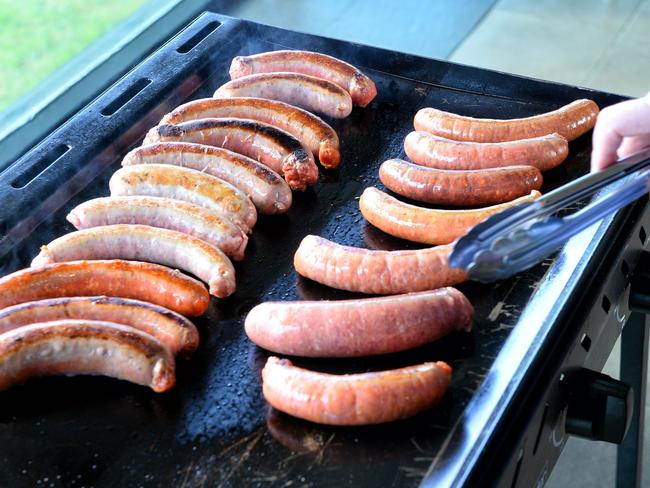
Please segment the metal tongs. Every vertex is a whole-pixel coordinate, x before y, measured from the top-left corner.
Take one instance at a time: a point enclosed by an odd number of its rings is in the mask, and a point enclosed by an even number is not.
[[[512,207],[490,217],[473,228],[455,243],[448,262],[451,267],[466,269],[470,279],[483,282],[489,282],[505,278],[532,267],[560,247],[571,237],[607,215],[625,206],[646,194],[650,188],[650,149],[646,149],[621,160],[602,171],[584,176],[545,195],[537,200]],[[562,210],[566,211],[580,201],[595,195],[599,190],[604,190],[602,195],[580,210],[567,216],[554,215]]]

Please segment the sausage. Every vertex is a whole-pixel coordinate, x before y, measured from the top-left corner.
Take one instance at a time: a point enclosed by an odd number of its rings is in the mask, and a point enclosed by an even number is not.
[[[173,230],[196,237],[220,249],[227,255],[236,260],[243,259],[248,237],[239,227],[222,215],[203,207],[171,198],[140,196],[98,198],[85,202],[72,209],[66,218],[78,229],[117,224],[140,224]]]
[[[248,314],[245,321],[245,331],[249,338],[259,346],[279,354],[314,357],[355,357],[398,352],[432,342],[456,330],[471,330],[473,309],[468,299],[458,290],[449,287],[431,291],[375,298],[329,301],[267,302],[256,306]]]
[[[32,268],[56,262],[83,260],[122,259],[152,262],[187,271],[207,283],[211,294],[218,297],[226,297],[235,292],[235,272],[232,264],[225,254],[215,247],[197,238],[175,231],[143,225],[117,224],[80,230],[66,234],[45,245],[31,263]]]
[[[467,206],[488,205],[511,201],[516,198],[530,193],[531,190],[537,190],[542,186],[543,179],[539,170],[531,166],[516,166],[463,171],[434,169],[420,166],[398,159],[390,159],[381,164],[379,171],[380,180],[387,188],[406,197],[428,203],[450,206]]]
[[[423,108],[416,113],[414,120],[415,130],[428,132],[448,139],[478,142],[497,142],[512,141],[537,137],[549,134],[556,133],[571,141],[592,129],[595,124],[599,109],[594,101],[587,99],[580,99],[553,111],[531,117],[505,120],[473,118],[454,114],[431,108]]]
[[[160,124],[177,124],[188,121],[206,118],[226,118],[233,117],[258,121],[278,128],[292,135],[311,151],[320,161],[325,168],[336,168],[340,163],[339,140],[334,129],[317,116],[307,111],[280,101],[248,97],[234,97],[222,99],[208,98],[191,101],[178,107],[161,119]]]
[[[181,123],[176,125],[162,125],[152,128],[145,137],[144,144],[150,144],[156,142],[187,142],[204,144],[228,149],[244,155],[262,163],[283,176],[291,189],[303,191],[318,180],[318,170],[311,152],[306,148],[293,136],[275,127],[251,120],[231,118],[215,119],[203,119]]]
[[[350,94],[339,86],[324,79],[299,73],[275,72],[246,75],[230,81],[218,88],[214,94],[214,98],[248,97],[263,98],[281,101],[314,112],[320,113],[330,117],[339,119],[349,116],[352,110],[352,100]]]
[[[113,174],[109,182],[111,196],[150,196],[171,198],[184,201],[210,209],[235,223],[244,233],[249,233],[257,220],[257,212],[252,202],[242,191],[221,179],[192,169],[160,164],[148,164],[122,167]]]
[[[334,375],[312,371],[294,366],[290,361],[271,356],[262,371],[263,393],[266,400],[275,408],[288,414],[317,423],[332,425],[363,425],[387,422],[408,417],[430,408],[441,400],[451,383],[452,368],[442,361],[423,363],[419,365],[397,369],[357,374]]]
[[[362,214],[369,223],[389,234],[400,238],[416,242],[433,245],[449,244],[464,234],[475,225],[481,222],[491,215],[518,204],[532,201],[542,195],[534,189],[530,194],[502,204],[482,208],[459,210],[450,210],[430,209],[407,204],[375,188],[371,187],[365,189],[359,201],[359,206]]]
[[[102,375],[118,378],[149,387],[156,392],[164,392],[173,387],[175,382],[175,364],[173,355],[154,337],[128,326],[110,322],[69,319],[23,326],[0,335],[0,392],[31,378],[55,375]]]
[[[460,283],[468,279],[464,270],[448,267],[448,257],[452,250],[452,246],[440,246],[426,249],[390,251],[370,250],[340,245],[318,236],[308,235],[302,241],[294,256],[294,267],[300,275],[333,288],[371,294],[397,294],[435,289]]]
[[[197,349],[199,342],[199,335],[195,326],[183,316],[166,308],[150,303],[137,300],[116,297],[95,296],[91,297],[71,297],[55,298],[22,303],[0,310],[0,334],[30,324],[68,319],[113,322],[135,328],[154,337],[175,354],[189,355]]]
[[[546,171],[555,167],[562,163],[568,155],[568,141],[563,137],[557,134],[550,134],[522,140],[501,142],[481,142],[455,141],[421,131],[416,131],[408,134],[404,142],[404,148],[407,155],[411,160],[418,164],[434,168],[453,170],[476,170],[506,166],[523,165],[535,166],[541,171]]]
[[[129,166],[143,164],[167,164],[194,169],[219,178],[229,183],[239,189],[247,195],[260,213],[269,214],[285,213],[292,204],[292,193],[287,183],[275,172],[266,166],[243,155],[221,148],[199,144],[179,142],[164,142],[138,147],[128,153],[122,161],[122,166]]]
[[[282,72],[294,72],[309,75],[328,80],[334,83],[349,92],[353,103],[362,107],[366,106],[375,98],[377,91],[374,82],[355,67],[334,57],[314,52],[295,50],[278,50],[247,56],[237,56],[232,61],[230,69],[231,80],[257,73]]]
[[[36,268],[23,269],[0,278],[0,309],[20,303],[48,298],[78,296],[93,296],[102,295],[136,299],[153,303],[187,316],[199,316],[205,312],[209,304],[209,293],[199,281],[180,272],[154,263],[118,260],[98,260],[55,263]]]

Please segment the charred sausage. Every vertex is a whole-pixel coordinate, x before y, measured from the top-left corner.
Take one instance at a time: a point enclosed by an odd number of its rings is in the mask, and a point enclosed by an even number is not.
[[[374,99],[377,93],[376,86],[372,80],[355,67],[334,57],[314,52],[295,50],[278,50],[247,56],[238,56],[233,59],[230,69],[231,80],[257,73],[280,72],[297,72],[329,80],[349,92],[354,104],[364,107]]]
[[[34,377],[57,375],[101,375],[114,377],[149,387],[156,392],[163,392],[172,388],[175,382],[175,364],[173,355],[154,337],[128,326],[109,322],[69,319],[23,326],[0,335],[0,392]]]
[[[435,289],[460,283],[466,280],[466,273],[462,270],[448,267],[448,257],[452,250],[452,246],[441,246],[418,250],[376,251],[340,245],[318,236],[308,235],[302,241],[294,256],[294,267],[300,275],[334,288],[357,292],[373,294],[396,294]]]
[[[408,157],[417,164],[434,168],[454,170],[475,170],[517,165],[527,165],[534,166],[541,171],[546,171],[559,165],[565,160],[568,154],[568,143],[565,138],[557,134],[551,134],[523,140],[500,142],[486,142],[456,141],[421,131],[416,131],[408,134],[404,142],[404,148]]]
[[[153,303],[175,311],[183,315],[194,316],[203,315],[209,304],[209,294],[200,282],[178,271],[157,264],[133,261],[115,260],[98,260],[55,263],[37,268],[26,268],[0,278],[0,308],[35,300],[58,297],[103,295],[136,299]]]
[[[581,99],[573,102],[554,111],[526,118],[504,120],[494,119],[483,119],[462,116],[431,108],[424,108],[418,111],[414,119],[414,125],[416,130],[428,132],[449,139],[479,142],[501,142],[532,138],[556,133],[571,141],[593,128],[599,111],[597,104],[590,99]]]
[[[302,145],[299,140],[287,133],[270,125],[250,120],[232,118],[193,120],[176,125],[163,125],[152,128],[145,137],[144,144],[150,144],[156,142],[190,142],[225,148],[244,155],[262,163],[283,176],[292,189],[303,191],[317,182],[318,170],[310,150]]]
[[[506,208],[522,203],[533,201],[541,195],[538,191],[534,190],[527,196],[521,197],[506,203],[482,208],[462,210],[451,210],[429,209],[404,203],[376,188],[370,187],[364,191],[359,201],[359,206],[362,214],[372,225],[393,236],[416,242],[433,245],[448,244],[464,234],[471,228],[488,217]]]
[[[221,86],[214,94],[214,98],[247,97],[263,98],[281,101],[314,112],[320,113],[333,118],[344,118],[350,115],[352,108],[352,100],[349,93],[337,85],[324,79],[304,74],[283,72],[285,73],[264,73],[247,75],[230,81]]]
[[[317,157],[325,168],[334,168],[338,166],[340,161],[339,140],[335,130],[317,116],[307,111],[280,101],[249,97],[234,97],[221,99],[208,98],[191,101],[178,107],[161,119],[160,124],[177,124],[193,120],[208,118],[236,118],[254,120],[276,127],[290,134],[300,141]]]
[[[392,353],[420,346],[438,339],[456,330],[471,330],[473,309],[468,299],[458,290],[448,287],[432,291],[375,298],[329,301],[275,302],[262,303],[251,310],[245,319],[245,330],[249,338],[259,346],[279,354],[314,357],[352,357]]]
[[[383,162],[379,170],[380,179],[387,188],[406,197],[423,202],[448,206],[467,206],[490,205],[510,201],[540,188],[543,180],[540,170],[531,166],[516,166],[463,171],[434,169],[420,166],[397,158]]]
[[[208,284],[210,293],[218,297],[226,297],[235,292],[235,272],[231,262],[219,249],[197,238],[175,231],[143,225],[116,224],[80,230],[64,235],[41,247],[41,251],[32,262],[32,266],[36,267],[56,262],[83,260],[122,259],[152,262],[188,271]]]
[[[358,374],[336,375],[315,372],[294,366],[289,360],[270,356],[262,372],[264,398],[275,408],[294,416],[322,424],[337,425],[361,425],[382,423],[412,416],[435,405],[443,397],[451,382],[452,367],[443,362],[430,362],[398,369]]]

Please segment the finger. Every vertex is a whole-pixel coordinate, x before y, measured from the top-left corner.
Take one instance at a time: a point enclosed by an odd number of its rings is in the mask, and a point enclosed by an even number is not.
[[[618,157],[622,158],[626,157],[643,149],[650,147],[650,134],[645,134],[640,136],[630,137],[626,137],[622,142],[617,152]]]
[[[593,147],[591,165],[593,172],[602,169],[614,163],[617,157],[617,150],[625,137],[631,137],[650,133],[650,105],[647,97],[627,101],[603,109],[599,114],[593,134]]]

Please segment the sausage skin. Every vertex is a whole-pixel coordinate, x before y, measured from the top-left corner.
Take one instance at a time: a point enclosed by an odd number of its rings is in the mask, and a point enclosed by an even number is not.
[[[186,202],[169,198],[141,196],[123,196],[98,198],[87,201],[72,209],[66,217],[78,230],[101,226],[119,224],[142,224],[176,231],[196,237],[220,249],[228,256],[236,260],[243,259],[248,237],[239,227],[222,215],[203,207]]]
[[[531,117],[505,120],[495,119],[485,119],[462,116],[431,108],[423,108],[416,113],[414,120],[415,130],[428,132],[448,139],[478,142],[497,142],[512,141],[537,137],[549,134],[556,133],[571,141],[592,129],[595,124],[599,109],[594,101],[587,99],[580,99],[553,111]]]
[[[384,251],[372,250],[340,245],[318,236],[308,235],[303,239],[294,256],[294,267],[300,275],[333,288],[371,294],[398,294],[435,289],[460,283],[468,279],[464,270],[448,267],[448,257],[452,250],[452,246],[444,246],[415,250]]]
[[[251,120],[232,118],[209,118],[186,122],[175,125],[162,125],[152,128],[145,137],[144,144],[150,144],[156,142],[187,142],[222,147],[249,157],[267,166],[277,173],[282,175],[292,189],[303,191],[317,182],[318,170],[311,152],[299,140],[287,133],[270,125]]]
[[[23,326],[0,335],[0,392],[31,378],[56,375],[102,375],[118,378],[149,387],[156,392],[164,392],[173,387],[175,382],[175,364],[173,355],[154,337],[131,327],[110,322],[69,319]]]
[[[226,149],[199,144],[179,142],[164,142],[139,147],[129,152],[122,161],[122,166],[129,166],[143,164],[165,164],[189,168],[217,177],[229,183],[239,189],[247,195],[260,213],[269,214],[285,213],[290,207],[292,202],[292,194],[288,185],[281,176],[266,166],[245,156]]]
[[[149,196],[170,198],[184,201],[207,208],[223,216],[237,225],[246,233],[250,232],[257,219],[257,212],[252,202],[242,191],[221,179],[192,169],[161,164],[147,164],[122,167],[113,174],[109,182],[111,196]]]
[[[433,245],[441,245],[448,244],[465,234],[475,225],[492,215],[517,204],[533,201],[542,194],[533,189],[530,194],[502,204],[474,209],[452,210],[429,209],[404,203],[374,187],[368,187],[363,193],[359,201],[359,206],[362,214],[369,223],[387,233],[396,237],[416,242]]]
[[[68,319],[112,322],[132,327],[152,336],[158,340],[175,354],[189,355],[195,351],[199,344],[199,335],[195,326],[183,316],[166,308],[150,303],[137,300],[115,297],[95,296],[93,297],[68,297],[47,299],[23,303],[0,310],[0,334],[30,324]]]
[[[279,354],[313,357],[353,357],[391,353],[405,350],[432,342],[456,330],[471,330],[473,310],[471,303],[459,290],[448,287],[431,291],[375,298],[328,301],[267,302],[256,306],[248,314],[245,321],[245,331],[249,338],[259,346]]]
[[[380,180],[387,188],[399,194],[412,199],[433,204],[449,206],[468,206],[491,205],[510,201],[540,188],[543,181],[542,175],[538,169],[532,166],[516,166],[478,170],[446,170],[424,167],[397,159],[390,159],[381,164],[379,171]]]
[[[384,371],[356,374],[335,375],[311,371],[294,366],[290,361],[271,356],[262,371],[263,393],[266,400],[275,408],[288,414],[317,423],[332,425],[363,425],[387,422],[412,416],[435,405],[443,397],[451,382],[452,368],[444,362],[429,362],[414,366]]]
[[[550,134],[532,138],[514,141],[481,143],[468,141],[456,141],[428,133],[424,131],[415,131],[408,134],[404,142],[404,148],[407,155],[415,163],[433,168],[453,170],[476,170],[506,166],[527,165],[534,166],[541,171],[546,171],[555,167],[562,163],[568,155],[568,141],[563,137],[557,134]]]
[[[102,295],[135,299],[153,303],[187,316],[200,316],[206,311],[210,300],[208,292],[199,281],[180,272],[157,264],[133,261],[115,260],[98,260],[55,263],[36,268],[26,268],[0,278],[0,309],[16,304],[55,297],[92,296]]]
[[[187,271],[207,283],[211,294],[219,298],[231,295],[235,290],[235,273],[233,265],[224,253],[215,247],[197,238],[176,231],[135,224],[117,224],[80,230],[66,234],[41,247],[41,252],[31,261],[32,268],[56,262],[84,260],[120,259],[152,262]]]
[[[353,104],[363,107],[367,106],[375,97],[377,93],[376,87],[373,81],[354,66],[334,57],[315,52],[295,50],[278,50],[247,56],[237,56],[232,61],[230,69],[231,80],[252,74],[274,72],[295,72],[313,76],[331,81],[350,93]]]
[[[274,126],[290,134],[303,143],[315,156],[317,155],[323,167],[328,168],[336,168],[340,162],[339,139],[334,129],[317,116],[307,111],[280,101],[249,97],[234,97],[221,99],[208,98],[191,101],[178,107],[161,119],[160,124],[177,124],[193,120],[208,118],[236,118],[254,120]]]
[[[230,81],[218,88],[214,94],[214,98],[248,97],[263,98],[280,101],[300,107],[311,112],[317,112],[333,118],[341,119],[349,116],[352,110],[352,100],[350,94],[339,86],[325,79],[299,73],[273,72],[247,75]]]

